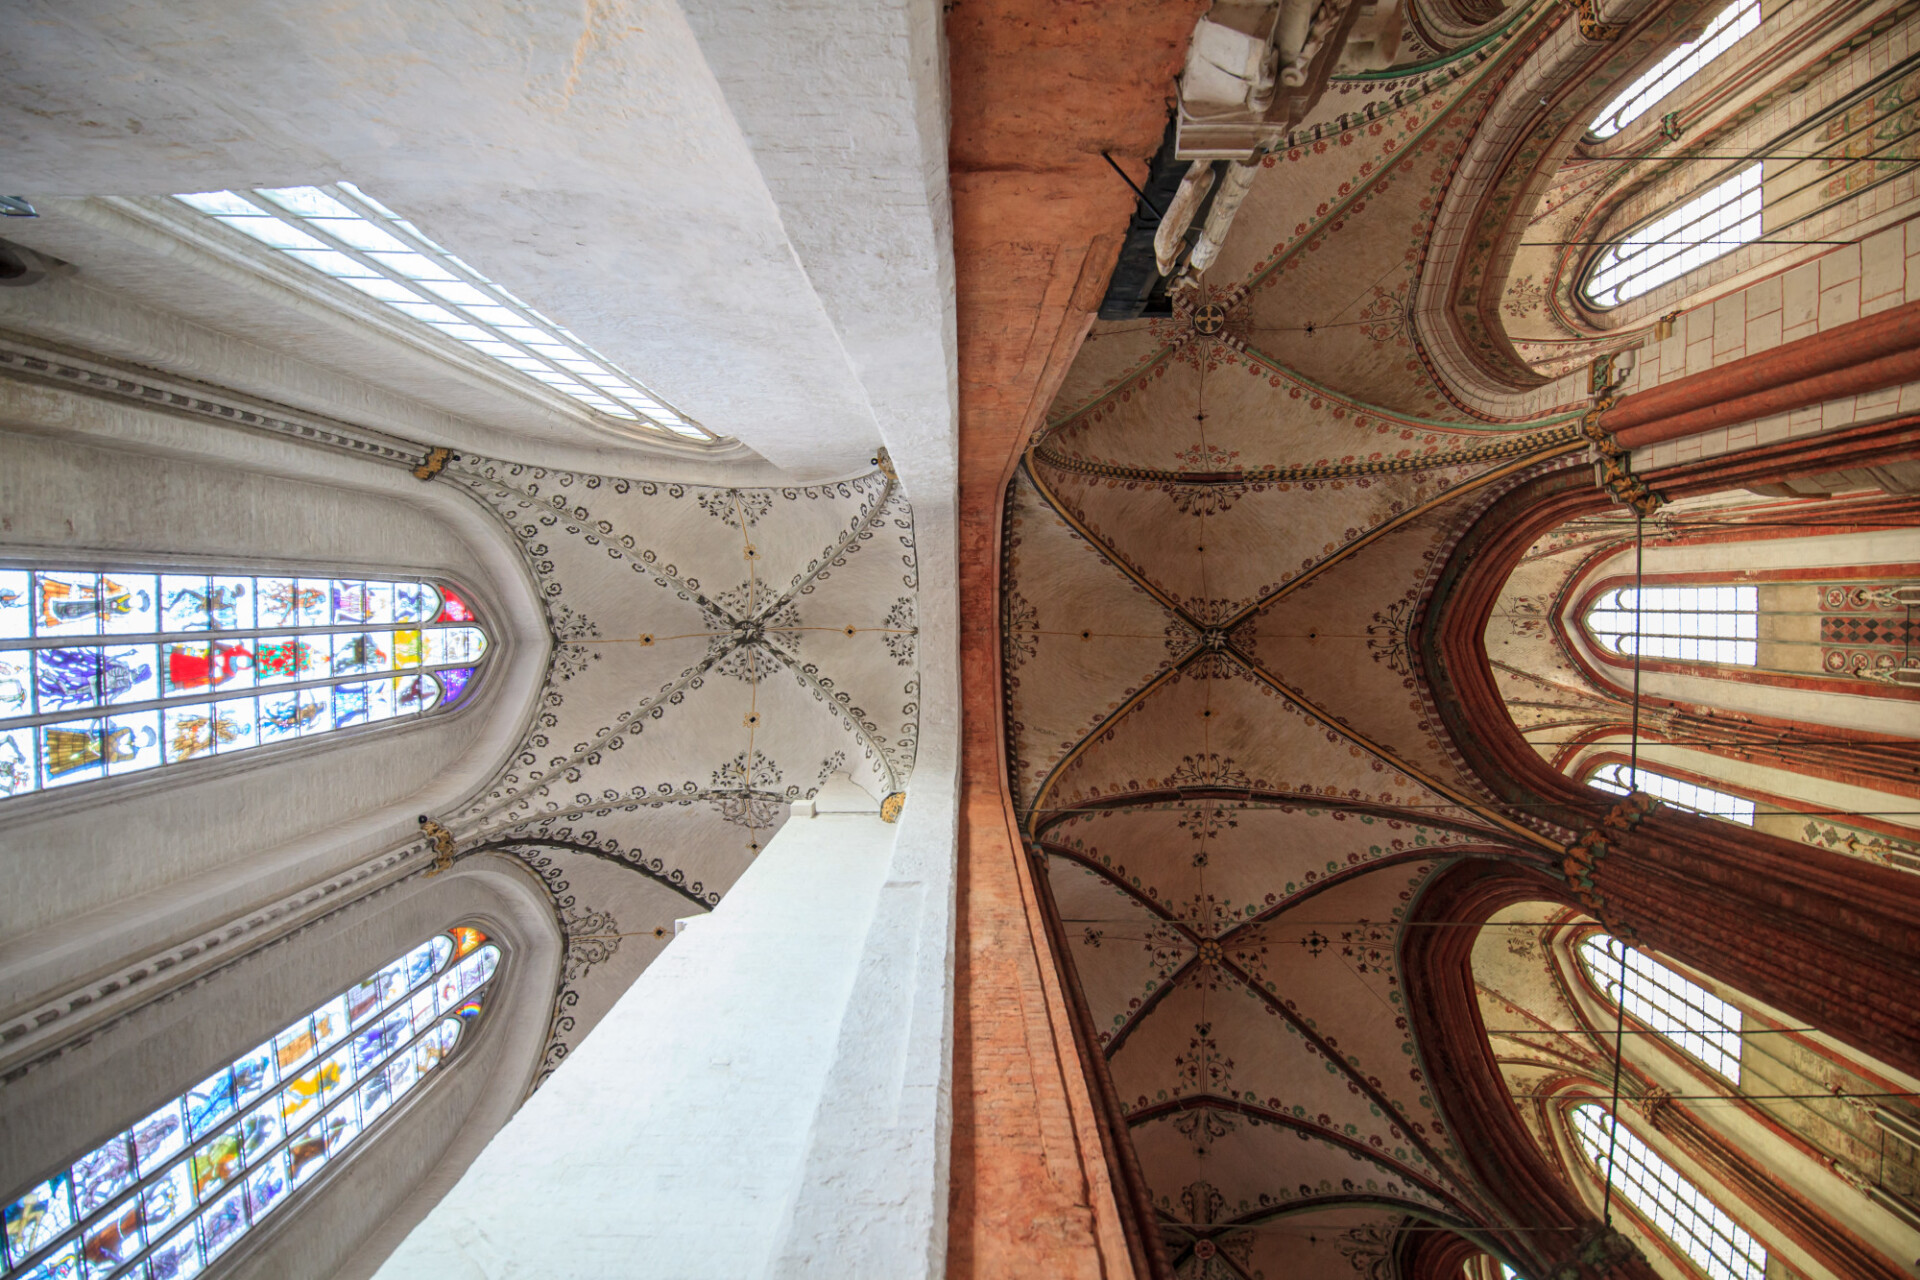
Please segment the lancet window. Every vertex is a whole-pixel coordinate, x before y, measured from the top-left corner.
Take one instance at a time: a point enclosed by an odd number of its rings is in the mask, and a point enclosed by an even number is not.
[[[1605,139],[1621,131],[1742,38],[1758,28],[1762,17],[1760,0],[1735,0],[1722,9],[1699,37],[1690,43],[1679,45],[1638,78],[1604,108],[1591,127],[1595,138]]]
[[[1677,808],[1750,826],[1756,821],[1757,805],[1751,799],[1618,762],[1607,762],[1596,768],[1587,780],[1590,786],[1624,796],[1638,790]]]
[[[1605,1177],[1611,1167],[1614,1190],[1643,1219],[1668,1240],[1711,1280],[1766,1280],[1767,1251],[1714,1202],[1664,1160],[1629,1127],[1618,1123],[1609,1110],[1595,1103],[1575,1105],[1570,1114],[1573,1129],[1586,1156]]]
[[[1641,657],[1753,667],[1758,659],[1758,588],[1751,586],[1677,586],[1612,589],[1601,594],[1583,618],[1587,631],[1605,650],[1630,659],[1638,649]]]
[[[254,1226],[284,1214],[326,1167],[338,1164],[363,1136],[390,1122],[400,1103],[457,1054],[484,1010],[503,952],[479,929],[463,925],[435,935],[144,1117],[59,1169],[5,1206],[5,1280],[51,1280],[124,1274],[163,1280],[194,1275],[230,1251]]]
[[[0,567],[0,798],[140,772],[445,711],[468,696],[488,650],[488,636],[459,592],[441,583],[360,578],[168,571],[134,568]]]
[[[174,198],[425,325],[599,413],[702,442],[715,438],[576,336],[426,237],[415,225],[351,184],[179,194]]]
[[[1586,296],[1596,307],[1613,307],[1646,293],[1759,238],[1762,234],[1763,172],[1761,164],[1751,164],[1708,188],[1671,211],[1613,240],[1597,255],[1585,285]]]
[[[1624,1005],[1624,1012],[1704,1065],[1737,1084],[1741,1073],[1741,1015],[1737,1008],[1644,953],[1609,935],[1592,933],[1580,942],[1580,958],[1593,982],[1609,1001]]]

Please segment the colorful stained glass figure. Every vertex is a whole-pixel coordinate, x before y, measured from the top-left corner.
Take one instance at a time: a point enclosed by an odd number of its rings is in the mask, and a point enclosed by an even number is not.
[[[107,738],[114,748],[108,767],[111,776],[135,772],[153,767],[163,762],[161,735],[161,712],[157,710],[120,713],[108,719]]]
[[[148,1182],[143,1189],[143,1203],[146,1228],[149,1238],[161,1233],[191,1212],[195,1205],[190,1162],[183,1161],[168,1167],[164,1174]]]
[[[244,1187],[235,1187],[215,1202],[201,1215],[200,1222],[204,1254],[209,1261],[219,1256],[244,1232],[248,1224],[247,1220]]]
[[[151,1280],[189,1280],[200,1273],[204,1266],[195,1227],[191,1224],[167,1239],[149,1255],[148,1264]]]
[[[347,1012],[347,997],[343,994],[324,1005],[312,1015],[318,1051],[323,1052],[331,1048],[347,1035],[350,1024]]]
[[[35,779],[34,755],[31,730],[21,729],[0,732],[0,797],[22,794],[34,789]]]
[[[210,579],[207,604],[211,629],[226,631],[249,629],[255,625],[255,598],[252,579],[247,577],[216,577]]]
[[[70,1176],[64,1172],[32,1188],[3,1211],[9,1262],[17,1263],[50,1244],[75,1224]]]
[[[22,1276],[20,1280],[80,1280],[80,1270],[79,1247],[77,1242],[70,1242],[56,1250],[31,1270]]]
[[[437,672],[443,691],[441,701],[441,706],[450,706],[459,701],[468,686],[473,674],[473,668],[457,668]]]
[[[256,1222],[282,1200],[289,1186],[283,1156],[261,1164],[250,1173],[246,1185],[250,1216]]]
[[[265,684],[310,679],[319,673],[319,664],[313,642],[296,636],[273,636],[256,639],[253,666],[256,682]]]
[[[244,641],[168,643],[164,648],[165,689],[169,695],[221,688],[243,688],[251,686],[254,658],[250,645]]]
[[[388,633],[359,633],[355,634],[336,634],[333,638],[331,670],[336,675],[372,673],[387,670],[390,664],[390,640],[383,639]]]
[[[71,649],[40,649],[33,654],[34,686],[38,708],[42,713],[92,707],[101,700],[103,654],[98,648],[75,648]]]
[[[214,703],[212,731],[216,752],[224,753],[249,749],[259,744],[255,698],[238,698]]]
[[[304,1017],[274,1038],[276,1063],[280,1076],[284,1078],[300,1067],[313,1056],[316,1046],[311,1017]]]
[[[481,1010],[481,1002],[477,1000],[468,1000],[454,1008],[453,1013],[458,1017],[464,1020],[469,1020],[477,1016]]]
[[[326,1159],[326,1143],[325,1132],[322,1122],[316,1121],[297,1138],[289,1148],[289,1180],[296,1186],[305,1181]]]
[[[102,620],[112,620],[143,613],[151,604],[142,592],[111,574],[42,571],[34,575],[34,634],[38,636],[55,635],[93,635],[100,633]]]
[[[334,729],[332,689],[322,687],[302,690],[299,694],[300,705],[298,714],[300,721],[302,738],[330,732]]]
[[[90,1215],[134,1182],[138,1174],[132,1151],[131,1132],[118,1135],[73,1163],[71,1171],[74,1181],[77,1214],[82,1217]]]
[[[118,1204],[90,1228],[84,1237],[81,1253],[86,1262],[89,1276],[105,1276],[134,1258],[144,1246],[143,1215],[140,1197],[133,1196]]]
[[[329,585],[323,581],[301,581],[290,578],[257,578],[258,622],[262,627],[294,627],[322,625],[326,620]]]
[[[275,1083],[272,1046],[269,1042],[236,1061],[232,1067],[236,1107],[245,1108]]]
[[[27,571],[0,569],[0,638],[24,638],[32,633],[29,601],[31,594],[31,581]]]
[[[400,623],[412,622],[417,623],[427,622],[434,619],[440,611],[440,595],[428,584],[399,582],[394,584],[393,622]],[[0,635],[7,634],[0,630]]]
[[[110,762],[132,760],[137,752],[131,729],[108,729],[104,721],[93,719],[50,725],[40,730],[42,770],[49,783],[56,784],[82,780],[104,773],[103,766]]]
[[[256,1162],[259,1154],[277,1143],[284,1133],[284,1128],[280,1121],[277,1103],[270,1099],[244,1116],[240,1123],[240,1141],[241,1155],[249,1166]]]
[[[334,1157],[359,1133],[360,1119],[357,1107],[357,1100],[353,1095],[349,1095],[320,1121],[325,1131],[328,1157]]]
[[[31,714],[33,707],[33,651],[26,649],[0,651],[0,717]]]
[[[150,1175],[167,1160],[185,1147],[186,1134],[181,1111],[181,1100],[175,1099],[155,1111],[134,1125],[132,1129],[136,1160],[142,1177]]]
[[[435,620],[442,622],[472,622],[476,616],[459,595],[443,589],[441,593],[441,608]]]
[[[198,1139],[211,1131],[235,1110],[231,1068],[222,1070],[189,1090],[185,1098],[189,1139]]]
[[[454,958],[463,958],[486,941],[486,935],[479,930],[468,927],[457,927],[449,931],[453,940]]]
[[[217,706],[194,705],[165,708],[165,744],[168,763],[198,758],[223,748],[241,746],[253,731],[251,718],[244,724],[234,718],[233,710],[224,703]]]
[[[303,700],[300,694],[291,692],[283,695],[259,698],[257,704],[257,721],[262,742],[270,742],[298,736],[321,713],[317,702]]]
[[[65,1259],[73,1279],[151,1280],[154,1275],[193,1275],[210,1263],[324,1165],[342,1157],[359,1135],[394,1112],[393,1104],[444,1062],[460,1038],[460,1019],[477,1013],[501,953],[479,930],[463,927],[433,936],[127,1129],[84,1154],[6,1209],[7,1245],[0,1280],[34,1280],[52,1260]],[[444,990],[460,999],[459,1018],[436,1014]],[[356,1010],[362,1024],[348,1033]]]
[[[332,690],[332,719],[335,729],[367,722],[369,708],[366,684],[361,683],[337,685]]]
[[[394,1098],[386,1075],[383,1070],[367,1080],[359,1089],[359,1104],[362,1117],[369,1123],[384,1112]]]
[[[169,632],[209,630],[209,620],[207,611],[208,581],[203,575],[170,575],[159,578],[161,628]]]
[[[416,629],[409,630],[404,629],[393,632],[393,667],[397,669],[418,666],[422,663],[423,647],[423,633]]]
[[[102,614],[102,633],[109,635],[145,635],[161,631],[159,602],[158,575],[115,571],[108,576],[114,606]]]

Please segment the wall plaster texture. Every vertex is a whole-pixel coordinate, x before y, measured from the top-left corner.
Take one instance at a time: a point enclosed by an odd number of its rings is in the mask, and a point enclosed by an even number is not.
[[[277,8],[149,1],[127,6],[26,3],[11,10],[9,47],[0,56],[0,117],[12,138],[10,180],[31,197],[159,196],[177,191],[351,180],[413,219],[428,234],[576,332],[703,422],[806,481],[858,470],[888,431],[930,434],[951,458],[952,328],[950,233],[945,198],[944,80],[935,7],[926,1],[772,8],[616,0],[599,3],[347,3],[320,22]],[[202,263],[147,257],[94,264],[114,284],[215,323],[232,297],[191,279]],[[527,443],[609,451],[606,436],[495,396]],[[301,337],[320,362],[345,367],[359,347],[283,323],[268,338]]]
[[[838,1130],[835,1099],[848,1037],[875,1030],[860,996],[880,902],[895,893],[896,835],[863,796],[865,811],[795,815],[710,916],[692,920],[377,1273],[384,1280],[412,1277],[716,1277],[926,1274],[926,1252],[869,1211],[845,1210],[830,1233],[809,1208],[806,1187],[819,1167],[818,1146],[833,1142],[888,1162],[888,1145]],[[877,1044],[863,1037],[870,1084],[897,1099],[914,1090],[898,1029]],[[859,792],[843,779],[822,793],[820,802]]]

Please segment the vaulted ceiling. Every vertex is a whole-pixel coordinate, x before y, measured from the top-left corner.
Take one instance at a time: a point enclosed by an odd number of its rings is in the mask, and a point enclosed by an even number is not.
[[[1177,292],[1172,317],[1096,324],[1011,483],[1003,533],[1004,669],[1009,785],[1062,922],[1071,961],[1175,1262],[1183,1277],[1385,1275],[1409,1228],[1471,1222],[1488,1214],[1426,1086],[1396,967],[1401,920],[1440,858],[1463,850],[1531,847],[1534,837],[1503,814],[1450,747],[1416,674],[1409,638],[1453,543],[1502,487],[1580,452],[1566,405],[1499,420],[1457,399],[1435,376],[1417,335],[1411,302],[1440,202],[1490,89],[1475,73],[1427,83],[1365,125],[1265,161],[1221,255],[1196,288]]]

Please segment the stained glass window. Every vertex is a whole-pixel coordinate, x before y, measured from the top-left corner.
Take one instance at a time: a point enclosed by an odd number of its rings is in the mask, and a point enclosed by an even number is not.
[[[457,1050],[471,1022],[482,1014],[502,952],[479,928],[458,927],[434,936],[83,1155],[5,1205],[5,1280],[85,1280],[112,1275],[149,1280],[186,1280],[225,1254],[247,1231],[282,1208]]]
[[[122,569],[0,568],[0,798],[233,753],[381,722],[397,722],[456,705],[466,694],[488,647],[486,634],[459,593],[428,582]]]
[[[1767,1251],[1710,1199],[1662,1159],[1626,1125],[1617,1125],[1614,1116],[1598,1104],[1581,1104],[1571,1111],[1572,1126],[1588,1158],[1605,1174],[1609,1165],[1609,1142],[1613,1142],[1614,1186],[1620,1196],[1694,1263],[1711,1280],[1766,1280]]]
[[[1751,799],[1615,762],[1600,765],[1587,779],[1589,785],[1615,794],[1626,795],[1636,790],[1653,796],[1677,808],[1750,826],[1755,822],[1757,804]]]
[[[1609,243],[1596,260],[1585,285],[1586,296],[1598,307],[1611,307],[1640,296],[1754,240],[1762,234],[1762,165],[1753,164],[1720,182],[1666,214]]]
[[[1627,1014],[1705,1065],[1737,1084],[1740,1079],[1742,1017],[1737,1008],[1642,952],[1607,934],[1593,934],[1581,940],[1581,958],[1593,980],[1609,1001],[1621,1002],[1623,964],[1625,979],[1624,1009]]]
[[[1613,589],[1602,593],[1584,618],[1587,633],[1603,648],[1623,657],[1632,657],[1637,646],[1644,657],[1679,661],[1755,666],[1758,659],[1758,588],[1729,585]]]
[[[417,227],[348,182],[327,186],[179,194],[174,198],[280,252],[351,287],[602,414],[704,442],[715,438],[575,336],[423,235]]]
[[[1700,36],[1691,43],[1679,45],[1637,79],[1603,109],[1592,125],[1593,135],[1603,139],[1618,133],[1760,24],[1762,14],[1760,0],[1734,0],[1719,13]]]

